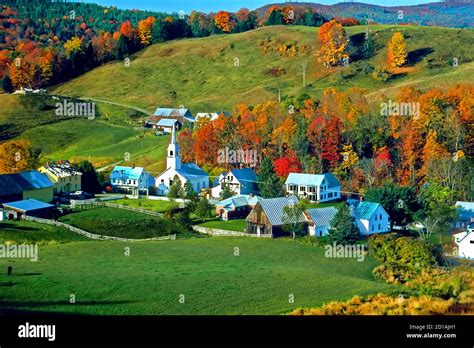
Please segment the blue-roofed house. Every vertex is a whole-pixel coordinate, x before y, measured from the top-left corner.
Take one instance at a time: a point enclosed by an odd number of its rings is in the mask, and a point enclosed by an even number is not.
[[[458,246],[458,256],[464,258],[474,260],[474,223],[469,223],[464,231],[453,235],[455,242]]]
[[[287,193],[293,195],[307,199],[312,202],[325,202],[341,199],[341,187],[340,183],[332,173],[318,174],[290,173],[285,183]]]
[[[191,113],[189,109],[181,108],[157,108],[152,116],[145,118],[145,127],[155,127],[158,122],[163,119],[176,120],[183,124],[187,122],[195,123],[195,119]]]
[[[331,223],[337,213],[337,209],[334,207],[327,207],[323,208],[314,208],[306,210],[306,214],[308,221],[308,228],[310,236],[322,237],[327,235],[331,227]]]
[[[154,185],[154,180],[153,176],[146,171],[143,167],[137,167],[115,166],[110,176],[110,182],[115,192],[127,192],[137,196],[141,193],[148,193],[148,189]]]
[[[176,131],[173,127],[172,132],[171,141],[167,150],[167,169],[160,174],[155,179],[155,185],[157,189],[157,193],[161,195],[167,195],[175,177],[178,177],[183,188],[188,185],[190,185],[196,193],[200,193],[202,189],[209,189],[209,177],[207,173],[202,170],[199,166],[193,163],[181,163],[180,148],[176,139]]]
[[[379,233],[390,232],[390,218],[387,212],[380,203],[369,202],[352,199],[348,199],[347,201],[351,214],[354,218],[361,235],[369,235]]]
[[[4,203],[2,204],[4,213],[7,219],[11,220],[16,219],[23,219],[25,215],[42,218],[51,218],[54,214],[55,206],[35,199],[26,199],[26,200]]]
[[[260,198],[255,206],[247,217],[246,219],[247,225],[247,233],[260,235],[271,235],[272,237],[276,237],[288,235],[289,234],[283,230],[284,223],[283,219],[284,215],[284,208],[293,204],[298,204],[299,202],[298,198],[294,196],[289,196],[287,197],[283,197],[264,199]],[[307,229],[307,220],[305,214],[302,213],[296,222],[303,224],[306,231]]]
[[[212,189],[212,197],[218,198],[225,186],[229,187],[231,191],[238,195],[258,194],[258,178],[256,174],[253,169],[249,168],[243,168],[239,169],[233,169],[226,173],[223,173],[220,175],[216,184]]]
[[[457,228],[463,229],[467,228],[469,224],[474,223],[474,202],[457,201],[455,205],[458,211],[458,217],[455,223],[454,222],[454,227]]]
[[[53,201],[54,195],[53,193],[54,185],[49,179],[47,175],[41,173],[35,170],[31,170],[18,173],[0,175],[0,203],[23,200],[24,199],[36,199],[45,202],[49,202]]]
[[[215,206],[216,215],[225,221],[232,219],[243,218],[247,217],[250,212],[254,207],[258,201],[259,197],[252,194],[248,195],[238,195],[219,201]]]

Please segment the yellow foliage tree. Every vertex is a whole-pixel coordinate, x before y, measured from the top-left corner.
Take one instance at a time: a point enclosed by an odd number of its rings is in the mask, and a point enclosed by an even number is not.
[[[31,143],[25,140],[12,140],[0,144],[0,174],[6,174],[19,172],[28,169],[30,161],[30,149]]]
[[[387,61],[390,66],[395,68],[403,66],[407,60],[407,52],[406,43],[403,34],[400,32],[396,32],[392,37],[388,43]]]
[[[147,46],[151,44],[152,39],[151,30],[154,24],[156,19],[153,17],[149,17],[144,20],[141,20],[138,25],[138,32],[142,45]]]
[[[70,56],[71,53],[76,52],[81,50],[82,41],[79,37],[75,36],[67,41],[64,45],[64,47],[66,51],[68,56]]]
[[[328,67],[342,64],[344,58],[348,58],[346,51],[348,42],[345,31],[341,24],[335,20],[331,20],[320,27],[318,34],[318,40],[320,44],[320,57],[324,65]]]

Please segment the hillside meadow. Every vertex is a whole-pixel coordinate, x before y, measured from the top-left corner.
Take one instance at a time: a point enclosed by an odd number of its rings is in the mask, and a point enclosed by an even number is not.
[[[7,265],[13,265],[13,275],[0,274],[0,310],[13,313],[27,311],[87,314],[128,315],[182,314],[199,315],[252,314],[256,315],[283,314],[300,307],[315,307],[334,300],[348,299],[356,295],[362,296],[387,290],[392,287],[374,280],[371,271],[376,263],[367,259],[363,262],[358,262],[354,259],[333,259],[324,257],[324,249],[305,245],[297,242],[248,238],[204,238],[158,242],[117,243],[113,242],[72,242],[60,245],[40,246],[38,263],[22,260],[0,260],[0,268],[5,270]],[[71,294],[75,294],[76,304],[69,304]],[[125,247],[130,247],[130,256],[125,256]],[[184,303],[180,303],[180,295],[184,295]],[[294,303],[290,303],[290,295],[294,295]]]
[[[278,26],[264,27],[245,33],[213,36],[205,38],[179,40],[153,45],[133,56],[129,68],[121,62],[109,63],[73,80],[51,89],[54,93],[82,97],[97,97],[147,109],[151,112],[158,106],[167,107],[185,106],[195,112],[222,110],[232,110],[237,103],[257,104],[270,99],[278,99],[278,88],[283,95],[296,95],[303,92],[318,98],[326,88],[346,89],[352,87],[366,88],[375,98],[376,94],[393,93],[401,86],[410,85],[426,88],[446,84],[472,81],[474,53],[470,48],[474,43],[474,33],[470,30],[429,27],[383,25],[371,25],[368,33],[373,41],[373,54],[369,57],[363,55],[366,26],[345,27],[352,44],[351,61],[348,67],[325,69],[315,56],[318,50],[317,28],[296,26]],[[406,68],[402,69],[387,83],[374,80],[370,75],[371,69],[379,67],[385,63],[387,42],[396,30],[403,31],[406,38],[409,60]],[[307,87],[303,87],[302,73],[304,64],[307,64],[306,73]],[[458,58],[458,68],[452,67],[452,58]]]

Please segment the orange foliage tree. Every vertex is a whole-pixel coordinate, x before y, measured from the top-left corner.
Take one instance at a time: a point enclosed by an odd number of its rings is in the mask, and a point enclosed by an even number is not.
[[[320,26],[318,34],[318,39],[320,46],[320,58],[325,66],[328,67],[339,65],[342,63],[343,58],[349,58],[346,52],[348,41],[345,31],[341,24],[334,20],[332,20]]]

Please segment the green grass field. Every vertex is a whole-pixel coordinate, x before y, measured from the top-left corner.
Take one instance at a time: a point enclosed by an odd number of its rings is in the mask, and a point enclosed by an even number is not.
[[[103,207],[93,209],[78,211],[62,217],[58,220],[65,223],[95,234],[135,239],[139,239],[166,236],[183,232],[179,227],[164,219],[136,212],[120,209]]]
[[[87,241],[90,240],[77,234],[73,233],[66,229],[48,225],[44,225],[26,221],[14,221],[11,220],[0,222],[0,244],[10,243],[19,244],[32,244],[45,245],[70,242],[75,241]]]
[[[376,264],[369,260],[358,262],[354,259],[333,259],[324,257],[324,249],[305,245],[297,242],[243,238],[207,238],[171,241],[136,243],[131,244],[112,242],[78,242],[39,247],[39,262],[0,259],[0,269],[5,270],[7,265],[13,265],[13,275],[9,276],[0,271],[0,307],[14,311],[30,311],[117,315],[134,314],[150,315],[155,314],[284,314],[298,307],[314,307],[333,300],[348,299],[355,295],[365,295],[387,290],[389,286],[373,280],[371,270]],[[69,304],[71,294],[75,294],[76,304]],[[124,247],[130,247],[130,256],[124,256]],[[294,295],[295,303],[289,303],[289,295]],[[184,295],[185,303],[179,303],[180,295]],[[235,256],[235,248],[239,248],[239,256]]]
[[[246,223],[245,219],[237,219],[225,221],[223,221],[219,219],[218,219],[207,221],[198,225],[209,228],[228,230],[232,231],[245,232],[246,227]]]
[[[156,212],[163,212],[171,208],[179,207],[179,203],[170,201],[155,200],[143,199],[119,199],[111,201],[106,201],[109,203],[118,204],[136,208],[139,208]]]
[[[134,56],[130,67],[125,67],[122,62],[109,63],[71,81],[53,88],[54,93],[76,96],[100,97],[105,100],[114,101],[147,109],[151,112],[157,107],[177,107],[182,105],[195,113],[212,110],[232,110],[235,105],[242,102],[253,104],[277,98],[279,87],[283,94],[296,95],[302,91],[317,97],[327,88],[346,89],[350,87],[367,88],[371,96],[394,93],[401,85],[412,84],[424,89],[451,83],[472,82],[474,74],[474,53],[471,48],[474,43],[474,32],[469,30],[427,27],[384,25],[372,25],[369,30],[374,42],[375,54],[369,58],[361,57],[360,50],[364,44],[365,26],[347,27],[346,31],[353,43],[352,61],[346,68],[326,69],[314,58],[318,48],[316,28],[297,26],[270,26],[239,34],[211,36],[206,38],[179,40],[154,45]],[[386,55],[386,45],[394,30],[401,30],[405,33],[409,55],[408,70],[387,83],[376,81],[366,71],[368,67],[377,68],[384,64]],[[296,45],[298,52],[296,57],[278,53],[277,48],[283,44]],[[307,61],[307,88],[302,87],[302,64]],[[459,67],[453,68],[451,62],[454,56],[459,59]],[[428,68],[427,58],[433,58],[432,68]],[[276,75],[271,71],[280,71]]]

